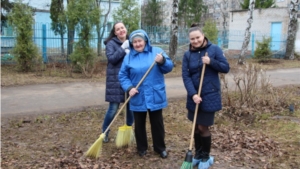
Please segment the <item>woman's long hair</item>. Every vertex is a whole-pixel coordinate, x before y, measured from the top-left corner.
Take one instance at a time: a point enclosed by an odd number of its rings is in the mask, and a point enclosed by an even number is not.
[[[104,44],[106,45],[113,37],[117,37],[115,34],[115,25],[119,23],[122,23],[125,27],[125,24],[123,22],[119,21],[115,23],[114,23],[113,27],[110,32],[109,36],[105,39]],[[127,31],[126,39],[128,39],[129,38],[128,33]]]

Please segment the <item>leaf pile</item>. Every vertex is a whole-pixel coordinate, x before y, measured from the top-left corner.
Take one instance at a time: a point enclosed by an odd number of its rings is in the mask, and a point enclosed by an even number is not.
[[[262,162],[266,162],[267,158],[281,156],[283,152],[280,148],[279,144],[263,134],[257,132],[252,130],[248,131],[241,131],[238,127],[230,128],[222,125],[220,126],[214,126],[213,129],[213,147],[218,149],[223,152],[227,152],[226,158],[231,161],[249,161],[256,162],[258,157]]]

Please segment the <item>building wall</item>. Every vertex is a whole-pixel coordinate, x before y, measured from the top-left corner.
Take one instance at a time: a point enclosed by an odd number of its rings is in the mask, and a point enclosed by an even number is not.
[[[295,46],[295,52],[299,54],[300,56],[300,19],[298,16],[298,29],[296,37]]]
[[[208,12],[209,13],[205,14],[206,19],[210,18],[212,19],[216,22],[217,28],[220,31],[226,29],[224,30],[228,30],[229,15],[231,10],[236,10],[240,9],[240,4],[239,0],[203,0],[204,4],[208,6]]]
[[[253,12],[253,22],[251,25],[251,30],[265,33],[269,33],[271,28],[271,23],[274,22],[282,22],[282,33],[286,35],[289,18],[289,12],[287,8],[269,8],[267,9],[255,9]],[[248,25],[247,20],[249,16],[248,11],[249,10],[243,10],[245,11],[232,12],[230,15],[230,22],[229,26],[230,30],[245,30]]]
[[[286,39],[287,35],[288,24],[289,18],[288,8],[271,8],[267,9],[255,9],[253,12],[253,22],[251,25],[250,31],[253,36],[254,34],[254,39],[252,39],[252,35],[250,41],[251,44],[251,41],[261,40],[264,36],[269,37],[271,33],[271,26],[272,22],[281,22],[282,24],[281,32],[278,34],[281,34],[281,40],[283,43]],[[240,35],[244,35],[245,31],[248,26],[247,20],[249,16],[248,14],[248,10],[242,10],[244,11],[239,11],[233,12],[230,14],[229,33],[229,49],[241,49],[244,38],[245,37]],[[248,50],[255,48],[255,43],[253,47],[250,43],[248,47]],[[284,43],[281,44],[284,45]]]
[[[291,0],[275,0],[275,2],[276,6],[281,7],[288,7],[288,5],[289,5]]]
[[[164,17],[163,21],[162,26],[170,26],[171,24],[171,18],[173,10],[172,6],[173,0],[164,0],[166,1],[162,1],[162,5],[164,6],[162,6],[164,13]]]

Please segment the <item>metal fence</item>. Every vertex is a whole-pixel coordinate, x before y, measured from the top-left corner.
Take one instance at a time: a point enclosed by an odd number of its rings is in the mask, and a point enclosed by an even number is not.
[[[51,24],[40,24],[38,23],[33,26],[34,33],[33,40],[39,49],[40,53],[45,63],[57,60],[65,59],[66,58],[56,59],[62,57],[61,44],[61,38],[59,35],[55,35],[51,28]],[[234,57],[240,52],[244,39],[244,30],[234,30],[230,31],[220,31],[218,38],[218,44],[224,51],[228,55]],[[168,53],[169,48],[170,36],[171,32],[169,27],[163,27],[150,26],[142,28],[148,33],[152,45],[161,47]],[[4,28],[2,32],[1,41],[1,59],[2,63],[4,63],[11,60],[14,57],[8,52],[13,48],[15,44],[15,34],[11,28]],[[181,60],[183,55],[184,51],[188,50],[189,45],[188,32],[188,28],[178,28],[178,48],[176,56],[176,60]],[[248,47],[248,57],[252,57],[256,48],[256,41],[262,41],[263,37],[270,37],[270,33],[259,32],[254,30],[252,33]],[[286,40],[286,36],[282,35],[279,41],[272,41],[271,48],[274,53],[274,57],[283,57],[285,52]],[[95,52],[97,51],[97,35],[95,29],[93,32],[93,37],[90,43]],[[65,34],[63,40],[64,45],[63,47],[65,52],[64,56],[66,56],[67,46],[67,34]],[[104,39],[108,36],[109,32],[106,30],[103,37],[102,41],[103,51],[105,47],[103,43]],[[75,32],[74,42],[76,43],[78,39],[77,33]],[[107,57],[101,57],[105,59]]]

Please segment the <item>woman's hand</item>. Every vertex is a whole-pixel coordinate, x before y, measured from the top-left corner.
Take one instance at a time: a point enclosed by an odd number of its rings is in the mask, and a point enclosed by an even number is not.
[[[199,104],[200,104],[200,103],[202,100],[202,98],[197,95],[196,93],[193,97],[193,99],[194,103]]]
[[[158,54],[157,54],[155,58],[155,62],[160,63],[158,64],[162,64],[164,59],[161,53],[160,53]]]
[[[127,40],[125,40],[121,46],[122,50],[123,48],[124,50],[129,48],[129,41]]]
[[[202,60],[203,64],[205,64],[209,65],[210,63],[210,59],[207,52],[206,52],[204,56],[203,55]]]
[[[136,88],[132,88],[129,92],[129,94],[131,97],[135,95],[137,93],[139,93],[137,89]]]

